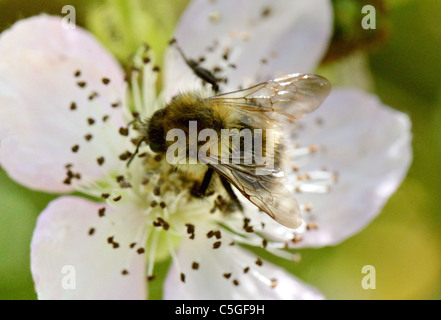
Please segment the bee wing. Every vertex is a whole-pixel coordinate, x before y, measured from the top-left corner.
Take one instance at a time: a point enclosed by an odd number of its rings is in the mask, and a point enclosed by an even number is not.
[[[331,89],[329,81],[321,76],[309,74],[297,74],[288,75],[256,85],[247,89],[232,92],[215,96],[207,99],[213,102],[239,108],[250,111],[267,112],[277,112],[293,118],[301,114],[312,112],[318,108],[329,94]]]
[[[262,167],[258,168],[262,171],[256,174],[257,166],[238,164],[209,164],[214,170],[224,177],[244,195],[247,199],[269,215],[272,219],[289,228],[295,228],[299,227],[302,221],[301,216],[301,212],[297,201],[291,193],[282,182],[283,172],[279,169],[273,169]]]

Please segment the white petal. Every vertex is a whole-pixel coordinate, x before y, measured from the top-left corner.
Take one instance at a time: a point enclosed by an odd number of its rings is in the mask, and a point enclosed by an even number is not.
[[[228,84],[220,87],[225,91],[234,90],[241,85],[249,85],[268,80],[279,74],[300,72],[304,73],[313,71],[326,51],[332,30],[332,8],[329,0],[290,0],[276,1],[262,0],[258,1],[234,0],[215,1],[197,0],[190,4],[180,21],[175,36],[187,57],[197,60],[202,56],[207,60],[200,65],[210,70],[217,65],[224,70],[220,75],[228,78]],[[192,89],[200,85],[200,81],[195,81],[196,77],[186,65],[176,50],[172,49],[168,53],[165,65],[166,69],[165,85],[169,97],[185,89]],[[228,47],[230,49],[227,62],[222,57]],[[229,64],[234,64],[237,68],[232,68]],[[266,59],[266,63],[262,63],[262,59]]]
[[[31,266],[36,289],[39,299],[146,299],[145,263],[143,255],[138,255],[135,250],[129,248],[142,223],[141,215],[137,214],[136,208],[125,206],[112,208],[106,207],[105,217],[98,217],[98,211],[104,205],[80,198],[74,197],[62,197],[51,202],[38,219],[31,246]],[[113,236],[120,248],[115,249],[107,242],[107,238]],[[89,228],[95,228],[94,235],[89,235]],[[128,269],[129,275],[121,274],[124,269]]]
[[[229,246],[230,240],[224,233],[220,240],[223,244],[217,249],[213,249],[213,243],[218,240],[207,239],[204,233],[196,225],[196,239],[184,241],[178,252],[179,271],[175,264],[168,273],[164,289],[164,299],[208,299],[218,300],[225,299],[244,300],[267,299],[322,299],[323,297],[317,290],[303,283],[292,275],[280,268],[266,261],[261,260],[263,264],[259,267],[256,263],[258,257],[237,245]],[[191,268],[194,262],[198,263],[198,270]],[[180,273],[185,274],[185,283],[181,281]],[[244,272],[245,267],[249,267],[248,271]],[[270,285],[278,283],[274,288]],[[238,281],[236,286],[233,281]],[[225,277],[230,274],[229,279]]]
[[[73,188],[62,183],[66,175],[64,165],[68,163],[74,163],[74,170],[92,178],[97,178],[117,164],[109,155],[114,155],[112,148],[120,143],[117,130],[122,123],[122,112],[109,105],[120,100],[125,87],[123,80],[123,72],[117,63],[91,35],[78,27],[74,30],[64,29],[61,18],[42,15],[17,22],[12,28],[2,33],[0,37],[0,132],[1,136],[0,163],[12,178],[29,187],[49,191],[69,191]],[[102,155],[107,159],[104,167],[98,167],[95,159]],[[112,115],[105,126],[101,120],[106,113]],[[83,137],[90,132],[94,138],[87,143]],[[80,144],[80,150],[75,154],[70,150],[76,144]],[[95,91],[100,95],[89,102],[89,95]],[[86,88],[80,88],[76,82],[86,81]],[[112,81],[107,86],[102,82],[102,78],[108,78]],[[95,124],[89,126],[87,118],[95,119]],[[72,103],[76,103],[76,110],[71,112],[70,107]],[[80,69],[81,75],[76,78],[74,74]]]
[[[299,246],[321,246],[335,244],[358,232],[380,213],[382,207],[404,179],[412,159],[410,121],[408,116],[386,106],[375,96],[356,89],[334,89],[321,108],[304,118],[304,127],[298,134],[298,140],[303,146],[312,144],[326,148],[314,156],[307,166],[301,168],[300,172],[306,172],[324,167],[338,173],[338,181],[333,186],[330,193],[300,193],[296,195],[300,203],[309,203],[313,206],[311,212],[305,212],[303,216],[306,221],[316,221],[319,229],[306,232]],[[296,180],[295,175],[291,174],[292,184]]]

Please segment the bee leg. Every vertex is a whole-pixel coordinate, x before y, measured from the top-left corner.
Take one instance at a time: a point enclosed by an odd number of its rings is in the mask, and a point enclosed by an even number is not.
[[[213,175],[214,169],[210,168],[208,168],[204,176],[203,180],[201,184],[197,183],[195,183],[191,192],[192,195],[199,198],[203,198],[205,195],[211,181]]]
[[[137,154],[138,154],[139,150],[140,147],[143,142],[147,142],[148,141],[144,138],[142,139],[138,142],[135,152],[131,155],[131,156],[126,166],[129,167],[129,166]]]
[[[234,191],[230,183],[226,178],[221,175],[219,175],[221,182],[223,186],[227,192],[234,204],[240,211],[243,211],[243,207],[237,196]]]

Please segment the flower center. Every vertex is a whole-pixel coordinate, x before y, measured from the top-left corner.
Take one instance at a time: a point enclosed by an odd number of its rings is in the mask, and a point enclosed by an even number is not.
[[[198,181],[179,172],[160,155],[152,152],[147,146],[143,146],[138,150],[140,138],[135,126],[131,127],[140,116],[149,118],[162,103],[156,99],[155,90],[158,68],[154,63],[153,54],[146,55],[148,48],[143,48],[135,57],[130,76],[125,77],[130,81],[130,102],[125,102],[121,99],[110,104],[116,114],[103,114],[100,118],[95,115],[86,115],[85,120],[89,127],[94,129],[83,134],[82,143],[77,143],[70,147],[73,154],[81,153],[84,144],[97,143],[91,154],[91,158],[97,168],[102,168],[104,173],[98,180],[90,178],[85,174],[76,170],[75,161],[66,165],[65,184],[73,184],[76,190],[105,200],[107,204],[99,209],[97,216],[115,226],[115,232],[102,239],[115,249],[123,248],[118,239],[118,222],[124,218],[126,206],[142,217],[138,232],[134,236],[127,249],[139,255],[146,255],[147,267],[147,279],[154,280],[154,263],[171,256],[183,283],[186,278],[183,271],[187,266],[180,266],[176,252],[176,248],[183,240],[206,239],[213,250],[235,245],[248,245],[262,248],[275,255],[292,260],[298,260],[298,255],[288,250],[301,241],[303,232],[312,231],[318,228],[314,220],[312,205],[308,202],[300,205],[306,223],[301,228],[294,230],[287,229],[269,218],[243,197],[239,197],[246,207],[243,213],[232,209],[232,202],[227,193],[215,187],[209,188],[203,199],[198,199],[191,194],[191,190]],[[321,151],[320,146],[310,145],[305,147],[296,146],[290,150],[289,161],[294,164],[288,174],[293,193],[322,193],[330,191],[330,187],[336,179],[336,174],[325,170],[301,172],[301,167]],[[252,268],[260,267],[263,262],[258,256],[254,263],[244,262],[242,268],[246,274]],[[107,143],[113,147],[113,157],[97,153],[101,149],[99,143]],[[88,90],[86,81],[81,80],[81,70],[76,70],[74,76],[78,87],[83,90]],[[97,91],[86,91],[89,101],[94,101],[101,94]],[[262,281],[273,288],[278,282],[274,279],[261,276]],[[79,107],[75,101],[68,107],[71,113],[77,112]],[[106,86],[111,85],[112,79],[103,76],[102,84]],[[130,274],[129,266],[122,269],[121,274],[125,276]],[[221,275],[230,280],[231,272],[224,270]],[[190,269],[199,269],[199,262],[193,261]],[[95,227],[91,227],[88,232],[91,237],[95,234]],[[240,281],[232,277],[231,282],[237,286]],[[219,185],[218,177],[214,177],[213,186]],[[119,115],[124,121],[114,120]],[[96,141],[103,138],[109,141]],[[113,210],[115,214],[108,214]]]

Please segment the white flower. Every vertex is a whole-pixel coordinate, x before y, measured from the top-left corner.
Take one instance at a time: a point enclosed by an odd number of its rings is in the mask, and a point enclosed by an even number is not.
[[[136,148],[130,140],[137,135],[133,130],[125,131],[132,118],[129,107],[147,117],[178,91],[200,87],[200,82],[173,48],[166,57],[162,95],[157,99],[155,87],[157,75],[153,56],[143,65],[141,86],[137,81],[140,71],[134,70],[130,91],[132,99],[127,98],[123,72],[117,63],[91,35],[80,29],[64,30],[60,19],[43,15],[18,22],[0,36],[0,163],[12,178],[29,188],[59,193],[79,192],[95,199],[65,195],[49,204],[39,217],[32,242],[32,271],[39,299],[146,299],[148,281],[154,274],[154,262],[166,254],[172,256],[173,264],[165,282],[164,297],[170,299],[309,299],[322,298],[320,293],[277,266],[261,259],[239,245],[245,244],[263,247],[271,253],[291,259],[297,257],[284,248],[316,247],[335,244],[357,232],[376,216],[385,202],[403,180],[411,159],[409,120],[406,116],[385,106],[374,96],[355,89],[335,88],[319,110],[301,120],[301,126],[293,132],[290,153],[293,168],[287,171],[291,187],[301,205],[305,222],[299,229],[290,230],[273,221],[245,200],[246,212],[223,215],[218,208],[223,205],[217,193],[201,201],[189,196],[190,183],[171,170],[168,164],[149,152],[142,158],[136,158],[128,169],[121,159]],[[220,66],[228,80],[221,90],[226,91],[270,79],[280,74],[314,71],[324,53],[331,35],[332,13],[330,2],[323,0],[297,1],[196,1],[192,2],[182,17],[175,35],[187,56],[197,58],[204,55],[204,68]],[[75,290],[63,286],[63,269],[66,265],[75,267]],[[142,64],[142,53],[136,56],[137,64]]]

